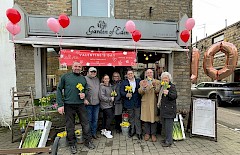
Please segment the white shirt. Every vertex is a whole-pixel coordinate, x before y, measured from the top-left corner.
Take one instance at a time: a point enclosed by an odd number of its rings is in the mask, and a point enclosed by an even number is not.
[[[134,94],[136,87],[136,82],[134,77],[133,81],[130,81],[129,79],[130,86],[132,87],[132,91]]]

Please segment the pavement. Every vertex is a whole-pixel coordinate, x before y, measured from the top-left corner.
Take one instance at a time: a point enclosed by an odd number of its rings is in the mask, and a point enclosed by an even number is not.
[[[217,155],[240,155],[240,132],[229,128],[218,123],[217,128],[217,142],[209,138],[205,137],[198,136],[194,136],[190,139],[188,132],[186,139],[181,141],[175,141],[171,147],[163,148],[160,143],[162,139],[161,135],[157,136],[158,140],[157,142],[145,141],[144,140],[138,141],[137,137],[129,138],[121,134],[114,133],[112,139],[107,139],[106,137],[102,136],[96,140],[92,140],[96,147],[94,150],[90,150],[82,144],[77,144],[78,152],[79,155],[159,155],[208,155],[212,154]],[[20,142],[11,143],[11,133],[9,129],[2,127],[0,129],[0,149],[7,149],[18,148]],[[58,155],[69,155],[70,151],[66,145],[64,137],[59,142],[59,146]]]

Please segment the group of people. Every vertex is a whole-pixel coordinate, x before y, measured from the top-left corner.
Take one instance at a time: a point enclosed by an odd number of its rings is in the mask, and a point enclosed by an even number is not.
[[[102,127],[101,134],[109,138],[113,137],[111,126],[113,119],[115,119],[115,128],[117,133],[121,132],[122,113],[124,108],[128,112],[129,116],[130,129],[128,137],[132,137],[136,134],[137,138],[140,140],[144,138],[145,141],[151,140],[153,142],[157,141],[156,132],[157,134],[157,122],[161,121],[162,124],[165,130],[165,139],[162,143],[162,146],[167,147],[173,143],[172,134],[173,126],[173,122],[176,115],[176,104],[177,92],[174,84],[171,83],[172,79],[171,74],[164,72],[161,75],[161,81],[153,78],[153,72],[150,68],[146,72],[146,78],[142,80],[135,78],[133,70],[128,70],[126,74],[127,78],[122,81],[119,72],[114,72],[110,81],[110,76],[106,74],[102,77],[101,82],[97,77],[97,69],[93,67],[89,68],[87,76],[83,76],[80,74],[81,68],[81,64],[78,62],[74,62],[72,66],[72,72],[63,75],[58,85],[57,94],[58,112],[61,114],[65,114],[66,121],[67,139],[70,149],[73,154],[77,153],[76,144],[76,138],[74,133],[75,127],[75,116],[78,115],[83,131],[84,145],[91,149],[95,148],[91,138],[97,139],[98,118],[100,107],[103,112]],[[78,89],[78,84],[81,84],[82,90]],[[158,109],[160,109],[160,116],[158,113]]]

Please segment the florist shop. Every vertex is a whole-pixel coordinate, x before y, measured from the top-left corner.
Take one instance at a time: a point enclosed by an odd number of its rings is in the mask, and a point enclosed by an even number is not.
[[[20,12],[22,19],[20,22],[21,32],[15,36],[14,42],[16,48],[17,86],[18,90],[25,90],[30,86],[34,88],[34,94],[35,98],[40,98],[55,91],[61,75],[71,70],[71,66],[72,61],[78,60],[82,63],[83,69],[83,74],[85,74],[89,67],[94,65],[98,70],[98,77],[101,78],[105,73],[111,76],[114,71],[119,72],[123,80],[126,70],[130,67],[134,69],[136,78],[144,78],[144,73],[147,68],[153,69],[155,73],[155,78],[159,78],[162,71],[169,71],[173,76],[173,81],[176,85],[179,96],[177,101],[180,109],[189,109],[190,101],[190,78],[189,74],[190,68],[188,56],[188,49],[181,48],[187,45],[179,39],[179,32],[184,29],[184,24],[187,19],[186,14],[179,22],[167,22],[139,20],[134,20],[134,24],[141,35],[139,40],[135,40],[127,30],[125,24],[130,20],[124,19],[104,18],[69,16],[70,23],[67,27],[63,28],[59,31],[53,32],[57,28],[48,24],[49,18],[59,18],[41,15],[34,15],[28,14],[16,5],[16,9]]]

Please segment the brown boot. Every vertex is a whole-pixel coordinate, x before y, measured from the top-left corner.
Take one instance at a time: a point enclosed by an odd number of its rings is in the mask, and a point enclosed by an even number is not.
[[[150,139],[150,135],[149,134],[145,134],[144,139],[146,141],[148,141]]]
[[[152,142],[156,142],[157,140],[156,136],[155,135],[152,135],[151,139],[152,137]]]

